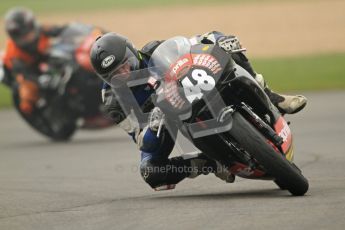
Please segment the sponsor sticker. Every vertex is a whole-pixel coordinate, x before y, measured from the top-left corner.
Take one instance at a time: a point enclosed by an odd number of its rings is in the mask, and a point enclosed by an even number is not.
[[[278,135],[283,139],[282,149],[286,154],[292,144],[292,135],[289,126],[283,117],[280,117],[274,126],[275,126],[275,130]]]
[[[102,68],[106,68],[110,66],[115,60],[115,56],[114,55],[110,55],[105,58],[103,60],[101,64]]]
[[[220,63],[211,55],[207,54],[193,54],[193,64],[196,65],[204,67],[212,71],[214,73],[212,74],[217,74],[218,72],[222,70]]]

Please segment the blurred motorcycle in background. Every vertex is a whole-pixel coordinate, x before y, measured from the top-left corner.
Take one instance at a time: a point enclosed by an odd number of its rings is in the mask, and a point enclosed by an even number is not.
[[[93,27],[77,23],[71,23],[54,42],[48,52],[46,61],[38,65],[41,73],[38,78],[40,97],[35,106],[34,114],[29,116],[19,110],[19,97],[18,84],[15,80],[5,76],[1,61],[0,62],[1,68],[0,79],[3,84],[10,88],[13,100],[13,105],[24,120],[34,129],[54,141],[65,141],[70,139],[78,128],[87,129],[100,129],[112,126],[113,122],[103,114],[100,89],[102,85],[102,81],[95,75],[89,62],[89,51],[92,44],[97,37],[101,34],[100,30]]]

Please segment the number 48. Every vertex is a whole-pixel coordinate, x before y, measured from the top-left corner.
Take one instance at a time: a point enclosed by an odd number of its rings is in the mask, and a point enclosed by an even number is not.
[[[185,77],[181,82],[184,89],[185,97],[186,95],[187,100],[191,103],[196,99],[201,99],[203,95],[202,90],[205,91],[211,91],[215,86],[215,81],[213,77],[208,75],[207,72],[201,69],[196,69],[192,71],[192,77],[197,83],[195,86],[188,77]]]

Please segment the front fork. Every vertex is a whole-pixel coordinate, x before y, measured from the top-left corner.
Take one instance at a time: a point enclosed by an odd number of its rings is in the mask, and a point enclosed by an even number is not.
[[[265,138],[266,138],[277,148],[278,148],[281,153],[283,153],[283,151],[281,147],[284,142],[283,138],[278,135],[277,134],[275,130],[264,121],[257,115],[255,114],[249,106],[242,102],[240,106],[229,106],[224,108],[220,113],[218,117],[218,121],[222,122],[230,115],[235,111],[237,111],[241,113],[247,120],[257,128],[259,132],[263,134]]]

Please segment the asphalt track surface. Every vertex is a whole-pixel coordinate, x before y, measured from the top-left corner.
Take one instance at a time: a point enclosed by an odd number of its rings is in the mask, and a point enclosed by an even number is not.
[[[345,120],[345,91],[339,92],[308,94],[309,104],[305,110],[295,116],[288,116],[294,134],[296,155],[295,162],[299,165],[310,182],[310,189],[304,197],[293,197],[286,191],[280,191],[271,181],[255,181],[239,179],[233,184],[225,184],[213,175],[201,176],[195,179],[186,179],[173,190],[162,192],[153,192],[142,180],[138,171],[139,155],[135,146],[122,130],[116,128],[96,132],[80,131],[70,143],[51,143],[33,131],[11,110],[0,112],[0,230],[17,229],[33,230],[61,229],[218,229],[344,229],[345,223]]]

